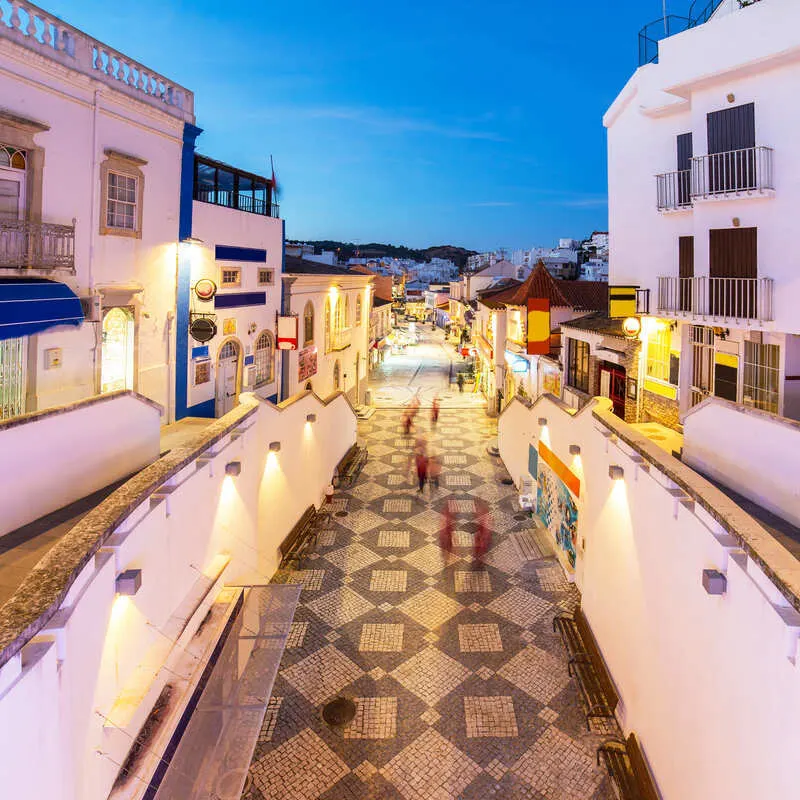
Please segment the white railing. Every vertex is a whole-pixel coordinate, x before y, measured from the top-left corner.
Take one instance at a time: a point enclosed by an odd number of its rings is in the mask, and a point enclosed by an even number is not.
[[[692,157],[691,196],[693,200],[744,194],[762,193],[774,190],[772,148],[761,146],[713,154]]]
[[[0,269],[34,269],[38,270],[75,272],[74,248],[75,232],[75,221],[70,225],[65,225],[17,220],[0,220]]]
[[[774,281],[770,278],[733,278],[700,276],[690,278],[658,277],[657,313],[734,320],[755,320],[764,322],[773,320]]]
[[[194,118],[194,97],[191,91],[96,40],[26,0],[1,0],[0,5],[0,35],[105,83],[143,101],[163,108],[166,112],[183,119]]]
[[[657,206],[659,211],[668,211],[691,207],[692,203],[690,186],[691,180],[691,170],[680,170],[656,175],[657,185]]]
[[[351,345],[352,335],[352,331],[349,327],[348,328],[335,330],[331,333],[330,342],[330,349],[336,351],[345,349]]]

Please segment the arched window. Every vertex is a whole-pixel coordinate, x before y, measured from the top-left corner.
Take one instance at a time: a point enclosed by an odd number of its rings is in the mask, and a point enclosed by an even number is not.
[[[340,379],[340,362],[337,360],[334,365],[333,374],[333,388],[335,392],[340,390],[341,377]]]
[[[331,304],[330,297],[327,297],[325,301],[324,314],[324,338],[325,352],[330,352],[331,348],[332,334],[331,326],[332,320]]]
[[[313,304],[310,300],[305,306],[303,319],[304,325],[304,347],[313,344],[314,336],[314,308]]]
[[[270,383],[273,379],[274,347],[272,333],[265,331],[259,335],[255,345],[254,361],[256,372],[255,387]]]
[[[362,316],[362,300],[359,294],[356,299],[355,314],[355,325],[360,325]]]

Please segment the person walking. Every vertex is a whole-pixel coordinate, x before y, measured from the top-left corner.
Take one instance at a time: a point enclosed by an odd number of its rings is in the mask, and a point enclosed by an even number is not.
[[[428,475],[428,482],[430,487],[431,495],[433,495],[434,488],[439,489],[439,482],[442,469],[441,462],[438,454],[431,454],[428,458],[428,467],[427,471]]]
[[[446,502],[442,514],[442,525],[439,536],[439,543],[443,553],[452,553],[453,545],[453,526],[454,528],[453,516],[449,502]]]
[[[431,424],[432,428],[435,428],[438,422],[439,415],[440,409],[440,402],[438,396],[439,395],[435,395],[432,402],[431,415]]]
[[[424,451],[418,450],[415,457],[416,463],[416,468],[419,487],[418,491],[422,493],[427,480],[428,470],[428,458]]]
[[[461,393],[463,393],[464,389],[464,378],[463,373],[459,372],[457,374],[457,382],[460,394]]]
[[[491,531],[489,526],[488,513],[488,508],[485,503],[476,500],[477,508],[476,513],[477,529],[474,537],[473,560],[477,565],[482,565],[484,556],[488,550],[491,544]]]

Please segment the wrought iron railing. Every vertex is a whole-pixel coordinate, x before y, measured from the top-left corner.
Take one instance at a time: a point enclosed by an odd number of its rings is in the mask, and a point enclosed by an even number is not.
[[[663,211],[676,210],[692,206],[691,191],[691,170],[680,170],[656,175],[657,185],[657,202],[658,210]]]
[[[753,320],[764,322],[773,320],[774,281],[770,278],[737,278],[701,276],[688,278],[669,276],[658,278],[657,313],[734,320]]]
[[[280,214],[279,204],[269,202],[245,193],[221,189],[206,189],[195,186],[194,199],[199,201],[247,212],[275,218],[279,218]]]
[[[352,338],[352,330],[349,328],[333,330],[329,338],[330,350],[335,351],[347,349],[351,344]]]
[[[750,148],[692,157],[691,195],[693,199],[744,194],[761,193],[774,190],[773,169],[773,148],[760,146]]]
[[[0,219],[0,268],[24,269],[75,272],[74,242],[75,238],[75,220],[71,225],[67,225],[19,220]]]

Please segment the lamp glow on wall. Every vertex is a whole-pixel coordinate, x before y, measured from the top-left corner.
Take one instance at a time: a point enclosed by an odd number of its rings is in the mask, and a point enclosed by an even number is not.
[[[142,581],[142,569],[128,569],[121,573],[116,577],[115,584],[116,594],[124,596],[133,596],[139,591]]]
[[[225,474],[229,476],[239,476],[241,472],[242,466],[240,461],[231,461],[226,464],[225,469]]]
[[[273,453],[278,453],[281,449],[281,441],[274,441],[269,444],[269,451]]]

